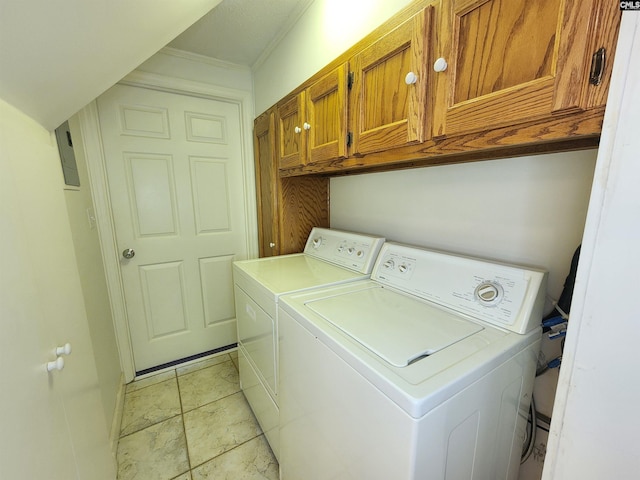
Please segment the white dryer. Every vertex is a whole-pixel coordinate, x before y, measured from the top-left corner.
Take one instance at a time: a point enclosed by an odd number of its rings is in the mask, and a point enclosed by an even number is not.
[[[388,243],[384,244],[369,280],[282,296],[279,306],[280,362],[280,466],[282,480],[365,479],[493,480],[517,478],[541,335],[540,325],[546,285],[547,272]]]
[[[385,238],[322,228],[313,228],[309,236],[303,253],[234,262],[233,269],[238,338],[239,370],[241,387],[275,455],[279,458],[278,434],[279,420],[278,397],[278,327],[277,308],[279,297],[286,293],[307,290],[315,287],[352,282],[369,278],[376,258]]]

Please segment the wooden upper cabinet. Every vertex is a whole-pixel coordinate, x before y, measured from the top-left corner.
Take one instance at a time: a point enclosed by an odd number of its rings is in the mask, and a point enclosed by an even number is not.
[[[340,65],[298,94],[288,97],[278,104],[279,156],[279,164],[282,169],[303,166],[307,164],[343,158],[347,157],[347,70],[345,65]]]
[[[310,86],[305,92],[306,100],[305,122],[303,122],[303,128],[306,138],[308,153],[307,163],[313,163],[343,158],[347,157],[347,70],[345,65],[341,65]]]
[[[302,93],[288,97],[282,101],[277,106],[277,153],[280,168],[289,168],[304,165],[306,162],[306,135],[302,135],[303,129],[304,101],[304,91]]]
[[[429,81],[429,73],[427,69],[428,49],[431,30],[432,7],[426,7],[353,57],[350,63],[353,74],[350,107],[351,129],[353,136],[352,154],[364,154],[424,141],[428,130],[427,125],[426,104]]]
[[[589,51],[600,20],[599,16],[608,8],[607,17],[612,13],[610,7],[600,8],[601,0],[584,0],[577,2],[566,0],[442,0],[440,24],[434,59],[441,57],[448,63],[445,71],[434,73],[436,81],[436,104],[434,109],[433,136],[440,136],[484,130],[580,111],[591,107],[589,77],[594,50]]]
[[[255,119],[254,124],[254,151],[258,221],[259,251],[260,257],[266,257],[280,254],[279,235],[279,201],[280,179],[278,175],[278,169],[276,153],[275,118],[275,109],[272,108]]]

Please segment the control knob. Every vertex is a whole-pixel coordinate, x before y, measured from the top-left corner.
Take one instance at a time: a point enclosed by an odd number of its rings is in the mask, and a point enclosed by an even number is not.
[[[393,269],[395,265],[395,263],[393,259],[389,259],[383,263],[383,267],[386,269]]]
[[[312,247],[316,249],[320,247],[322,243],[322,237],[317,237],[312,240]]]
[[[501,285],[496,282],[488,281],[482,283],[476,287],[474,294],[476,298],[481,304],[489,306],[497,304],[501,299],[503,295],[503,290]]]

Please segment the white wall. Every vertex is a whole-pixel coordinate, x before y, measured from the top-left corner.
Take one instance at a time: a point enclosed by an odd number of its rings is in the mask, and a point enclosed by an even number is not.
[[[331,227],[382,234],[391,240],[510,262],[539,266],[550,271],[548,292],[557,299],[561,292],[574,250],[580,243],[583,230],[596,155],[596,150],[516,158],[335,178],[331,179]]]
[[[640,362],[640,327],[638,301],[638,287],[640,279],[640,192],[637,187],[640,176],[640,139],[638,135],[640,119],[640,16],[635,12],[625,12],[623,18],[597,164],[592,197],[590,202],[572,308],[571,326],[567,336],[543,478],[569,480],[638,479],[640,470],[640,419],[637,412],[640,401],[640,387],[638,369]]]
[[[107,426],[112,426],[116,410],[118,393],[121,386],[121,369],[112,316],[98,236],[94,220],[93,227],[89,221],[89,212],[95,216],[87,171],[84,147],[77,118],[73,117],[69,122],[72,134],[80,183],[80,188],[65,188],[65,197],[71,232],[90,334],[93,347],[104,414]]]
[[[64,196],[60,161],[52,135],[33,120],[0,99],[0,156],[2,205],[0,219],[2,298],[0,302],[0,357],[2,361],[0,372],[0,479],[18,478],[64,480],[79,478],[109,480],[115,477],[115,461],[110,452],[107,426],[104,418],[97,373]],[[66,359],[64,370],[47,374],[44,364],[55,359],[55,347],[71,342],[73,351]],[[60,403],[63,409],[51,408]]]
[[[259,66],[254,66],[255,109],[258,114],[264,111],[353,45],[394,14],[410,3],[411,0],[315,0],[288,33]]]
[[[135,70],[194,81],[207,83],[226,88],[247,91],[253,91],[251,71],[249,67],[235,64],[167,47],[162,49],[139,66]]]

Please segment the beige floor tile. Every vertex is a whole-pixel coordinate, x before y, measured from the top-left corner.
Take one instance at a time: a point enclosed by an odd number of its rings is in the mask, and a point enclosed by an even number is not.
[[[192,480],[191,473],[189,472],[186,473],[172,479],[173,480]]]
[[[180,376],[178,378],[183,411],[186,412],[240,391],[238,372],[231,361],[228,361],[223,363],[202,369],[195,372]]]
[[[189,471],[189,466],[183,426],[181,417],[175,417],[120,439],[117,452],[118,468],[118,480],[169,480]]]
[[[260,428],[249,406],[242,393],[237,393],[185,413],[184,421],[191,467],[199,465],[254,438],[262,433]]]
[[[192,470],[193,480],[265,480],[278,480],[279,476],[278,464],[269,447],[263,435],[235,448]]]
[[[238,368],[239,370],[238,361],[238,354],[237,350],[235,350],[229,354],[237,370]]]
[[[181,415],[180,400],[177,385],[177,380],[174,378],[169,380],[140,389],[126,394],[124,404],[122,421],[121,426],[121,437],[132,433],[177,415]]]
[[[175,377],[175,370],[165,372],[147,377],[141,380],[137,380],[126,385],[126,391],[127,393],[142,389],[151,385],[157,384]]]
[[[231,360],[227,353],[220,355],[203,360],[199,362],[193,363],[176,369],[178,375],[184,375],[190,373],[215,365]]]

